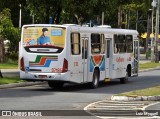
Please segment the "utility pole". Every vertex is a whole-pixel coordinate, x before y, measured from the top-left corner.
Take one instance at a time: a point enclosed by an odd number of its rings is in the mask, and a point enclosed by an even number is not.
[[[104,25],[104,12],[102,12],[102,25]]]
[[[34,15],[34,13],[32,16],[32,24],[34,24],[34,18],[35,20]]]
[[[138,10],[136,10],[136,31],[138,27]]]
[[[159,37],[158,39],[159,31],[159,10],[160,0],[157,0],[157,4],[156,15],[156,19],[155,32],[155,44],[156,42],[155,47],[155,62],[158,63],[159,63],[159,58],[158,45]]]
[[[119,0],[118,13],[118,28],[121,28],[122,26],[122,0]]]
[[[20,9],[19,14],[19,28],[21,28],[21,4],[19,4]]]
[[[149,8],[147,15],[148,13],[147,26],[147,31],[146,44],[146,59],[148,59],[150,57],[150,53],[151,45],[149,44],[151,31],[151,11]]]
[[[150,18],[152,18],[151,22],[152,20],[152,23],[151,27],[152,25],[152,30],[151,35],[152,33],[151,40],[151,61],[154,62],[155,61],[154,50],[154,38],[155,40],[154,35],[154,26],[153,22],[154,18],[154,6],[152,6],[152,17]]]

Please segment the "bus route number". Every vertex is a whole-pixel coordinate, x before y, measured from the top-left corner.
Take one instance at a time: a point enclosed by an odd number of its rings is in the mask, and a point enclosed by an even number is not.
[[[52,72],[57,73],[61,73],[62,72],[62,68],[52,68]]]
[[[74,62],[74,67],[77,67],[78,66],[78,62]]]

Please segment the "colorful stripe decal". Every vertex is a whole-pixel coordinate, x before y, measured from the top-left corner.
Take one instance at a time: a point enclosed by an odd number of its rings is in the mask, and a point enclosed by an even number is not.
[[[93,72],[94,68],[94,67],[98,66],[100,69],[100,71],[104,71],[105,69],[105,57],[102,55],[99,55],[95,56],[91,56],[90,63],[90,72]]]
[[[30,67],[49,67],[51,62],[54,61],[58,61],[58,56],[45,56],[37,55],[37,56],[34,62],[30,61],[29,64]]]

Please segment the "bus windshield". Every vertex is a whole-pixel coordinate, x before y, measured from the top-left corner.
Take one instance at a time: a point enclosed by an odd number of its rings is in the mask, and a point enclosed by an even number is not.
[[[44,26],[27,26],[23,28],[22,39],[23,45],[27,52],[32,52],[41,53],[45,52],[52,53],[60,53],[63,49],[65,45],[65,38],[66,32],[65,28],[54,27]]]

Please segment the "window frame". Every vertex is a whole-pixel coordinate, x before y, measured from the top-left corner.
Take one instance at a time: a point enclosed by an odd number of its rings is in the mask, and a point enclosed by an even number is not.
[[[103,34],[95,33],[91,33],[91,53],[94,54],[104,54],[105,52],[105,35]]]
[[[119,34],[118,37],[118,42],[119,40],[118,44],[119,48],[119,53],[126,53],[126,35],[124,34]]]
[[[80,55],[81,53],[81,48],[80,37],[80,33],[74,32],[72,32],[71,35],[71,54],[74,55]],[[74,41],[75,40],[74,37],[76,37],[72,35],[76,35],[77,33],[78,37],[78,42]],[[78,49],[78,51],[76,51],[76,45]],[[76,40],[77,40],[77,39],[76,38]]]
[[[132,53],[133,51],[133,35],[126,35],[126,46],[127,46],[126,49],[127,53]],[[128,42],[129,40],[127,38],[129,36],[131,36],[131,38],[130,42]],[[131,50],[130,48],[131,45]]]

